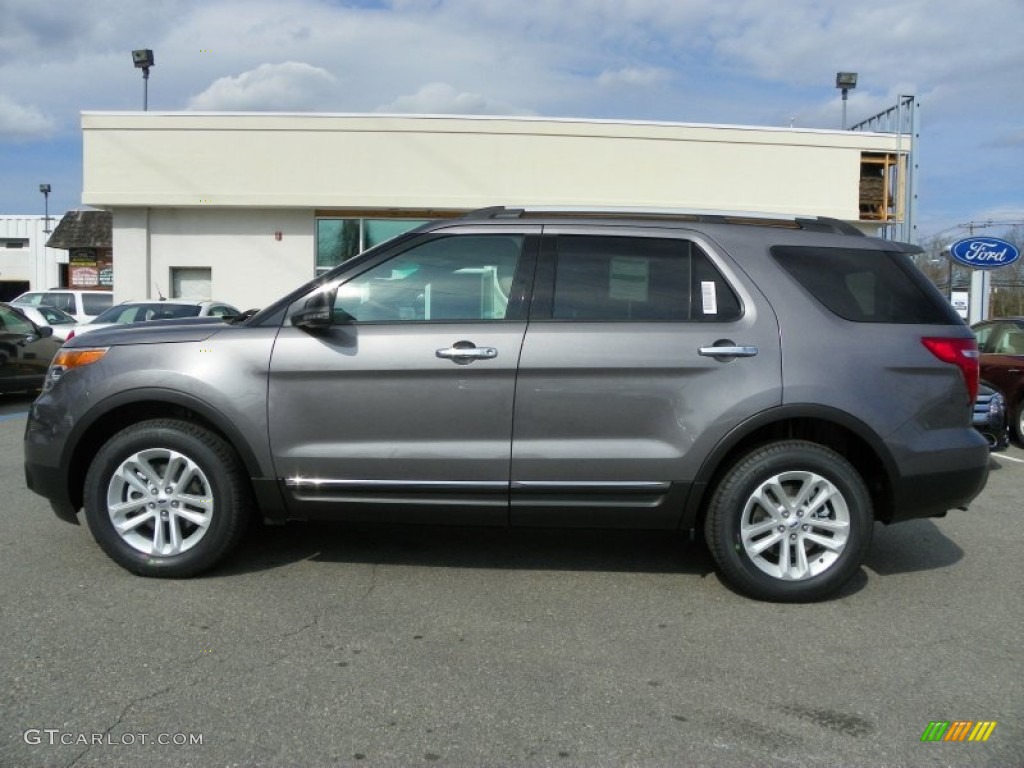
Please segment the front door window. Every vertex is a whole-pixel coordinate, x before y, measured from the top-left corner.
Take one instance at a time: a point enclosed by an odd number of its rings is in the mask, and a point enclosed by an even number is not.
[[[480,235],[475,236],[443,237],[426,242],[342,284],[338,289],[335,307],[337,316],[349,322],[387,322],[490,321],[507,319],[511,288],[522,248],[522,235]]]

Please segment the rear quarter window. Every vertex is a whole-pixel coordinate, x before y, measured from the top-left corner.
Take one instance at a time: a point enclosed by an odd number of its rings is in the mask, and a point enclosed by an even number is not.
[[[771,252],[776,261],[819,302],[839,317],[853,322],[909,324],[963,324],[961,319],[941,294],[916,268],[903,253],[868,249],[791,246],[774,246]]]

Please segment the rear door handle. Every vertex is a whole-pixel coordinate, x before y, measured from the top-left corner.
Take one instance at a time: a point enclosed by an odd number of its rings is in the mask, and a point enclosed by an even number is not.
[[[466,364],[478,359],[495,359],[498,355],[498,349],[491,347],[476,347],[476,345],[468,341],[460,341],[445,349],[438,349],[435,353],[438,358],[449,359],[458,364]]]

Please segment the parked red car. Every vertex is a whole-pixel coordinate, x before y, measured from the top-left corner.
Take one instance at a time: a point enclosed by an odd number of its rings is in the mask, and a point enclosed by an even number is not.
[[[994,318],[980,322],[972,326],[980,351],[980,380],[1004,395],[1009,424],[1012,432],[1017,441],[1024,445],[1024,317]]]

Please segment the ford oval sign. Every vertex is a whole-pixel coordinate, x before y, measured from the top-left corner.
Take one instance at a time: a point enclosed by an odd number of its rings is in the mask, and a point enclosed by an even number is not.
[[[992,269],[1009,265],[1017,261],[1020,257],[1020,251],[1014,244],[998,238],[984,237],[969,237],[955,242],[950,248],[951,258],[962,265],[978,269]]]

